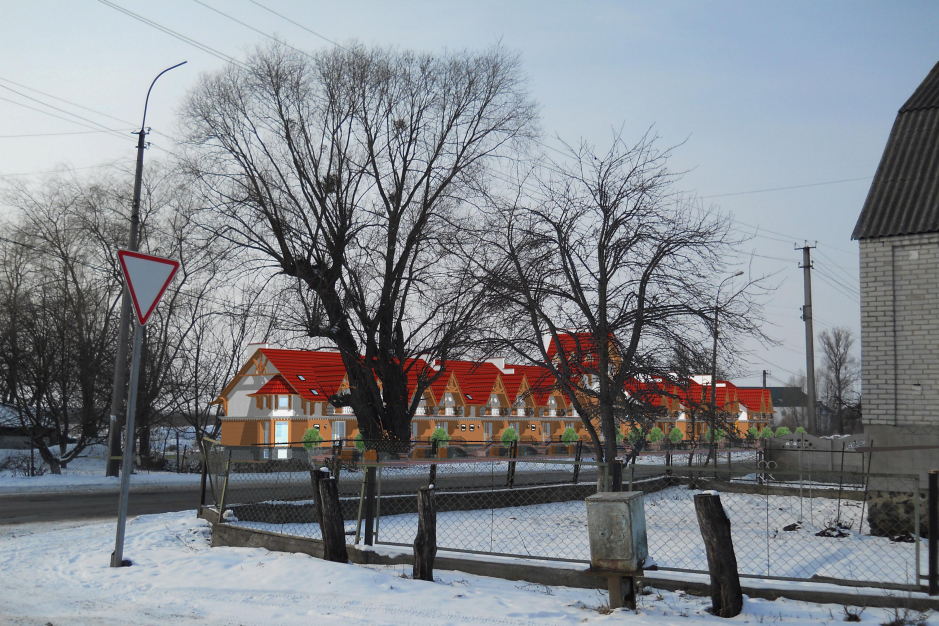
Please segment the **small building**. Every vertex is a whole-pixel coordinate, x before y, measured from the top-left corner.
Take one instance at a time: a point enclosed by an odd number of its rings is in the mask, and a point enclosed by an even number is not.
[[[939,415],[935,410],[939,397],[939,63],[900,108],[852,236],[860,245],[861,333],[863,406],[862,419],[865,434],[879,446],[939,446]],[[938,449],[918,449],[872,454],[872,472],[920,472],[937,467]]]

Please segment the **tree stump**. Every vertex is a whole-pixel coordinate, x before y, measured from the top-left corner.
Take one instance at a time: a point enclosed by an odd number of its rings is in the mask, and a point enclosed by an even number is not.
[[[414,544],[414,563],[412,576],[414,580],[423,580],[433,582],[433,565],[437,549],[436,538],[436,507],[434,490],[432,486],[420,488],[417,493],[418,503],[418,529]]]
[[[731,524],[722,506],[719,494],[701,494],[694,496],[695,510],[706,549],[711,585],[712,613],[723,618],[735,617],[742,611],[743,600],[731,534]]]
[[[311,474],[316,490],[318,502],[314,501],[324,545],[324,560],[343,563],[349,562],[345,542],[344,522],[339,499],[337,480],[324,470],[314,470]]]

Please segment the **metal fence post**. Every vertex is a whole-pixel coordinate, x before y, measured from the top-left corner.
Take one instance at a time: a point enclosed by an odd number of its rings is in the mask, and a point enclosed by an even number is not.
[[[224,519],[225,506],[227,489],[229,479],[232,451],[230,448],[226,464],[225,473],[223,484],[220,497],[218,520],[218,523],[223,523]]]
[[[513,461],[508,462],[507,485],[510,489],[514,487],[514,483],[516,467],[516,463]],[[517,458],[518,454],[518,439],[512,442],[509,448],[509,456],[513,459]]]
[[[928,593],[932,596],[939,595],[939,470],[928,471],[928,508],[929,512],[928,561]]]
[[[432,462],[430,466],[429,475],[429,484],[432,485],[436,483],[436,473],[437,467],[436,463]],[[431,455],[432,459],[436,459],[437,455],[438,447],[438,439],[431,439]]]
[[[205,504],[206,496],[207,476],[208,472],[207,459],[204,443],[200,441],[200,446],[203,452],[202,471],[200,483],[200,504],[197,513],[197,517],[201,514]],[[177,449],[177,457],[178,455],[178,447]]]
[[[365,503],[365,523],[364,540],[366,545],[374,545],[374,536],[373,532],[375,513],[375,492],[377,471],[375,466],[368,466],[365,471],[366,484]]]

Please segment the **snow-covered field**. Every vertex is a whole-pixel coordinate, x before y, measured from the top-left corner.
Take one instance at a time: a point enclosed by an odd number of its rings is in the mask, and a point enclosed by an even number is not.
[[[842,500],[839,507],[837,499],[726,493],[721,498],[732,524],[732,533],[739,571],[749,575],[809,579],[821,576],[843,580],[913,584],[916,570],[916,545],[856,532],[861,515],[861,502]],[[437,539],[439,548],[583,561],[590,561],[585,505],[582,500],[519,507],[442,512],[437,515]],[[661,568],[707,571],[707,563],[692,499],[698,491],[676,486],[644,496],[649,552]],[[415,514],[381,515],[378,536],[380,542],[411,545],[418,525]],[[321,535],[317,524],[275,524],[232,520],[236,525],[282,533],[317,538]],[[846,529],[842,538],[816,536],[838,518]],[[923,553],[920,566],[925,575],[927,563]],[[347,522],[347,531],[355,531],[355,522]]]
[[[254,548],[209,548],[209,525],[189,512],[137,517],[128,523],[125,556],[135,562],[131,568],[112,569],[107,566],[114,539],[114,523],[66,523],[8,526],[0,528],[0,623],[17,625],[204,624],[259,626],[303,624],[542,624],[621,623],[627,618],[633,624],[662,626],[727,623],[705,612],[710,600],[677,592],[656,592],[641,597],[637,614],[621,609],[607,615],[596,610],[606,605],[606,595],[598,591],[543,586],[438,570],[435,583],[409,580],[407,567],[368,567],[330,563],[299,554],[276,553]],[[827,624],[844,622],[842,607],[781,600],[747,600],[737,623]],[[861,614],[861,623],[873,626],[894,619],[891,611],[869,608]],[[927,617],[929,626],[939,625],[939,616]]]
[[[67,474],[30,477],[20,477],[0,476],[0,494],[77,492],[81,491],[92,492],[117,492],[120,488],[120,478],[101,475]],[[196,487],[200,484],[201,474],[145,473],[132,474],[131,483],[131,491],[145,490],[149,491],[182,487]]]

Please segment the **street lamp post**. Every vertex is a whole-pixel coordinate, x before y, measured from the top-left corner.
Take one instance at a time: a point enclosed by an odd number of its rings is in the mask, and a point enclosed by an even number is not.
[[[117,351],[112,393],[108,441],[108,460],[106,464],[106,476],[118,476],[120,463],[120,428],[118,417],[122,410],[125,398],[125,387],[127,347],[131,304],[126,285],[123,291]],[[143,158],[147,131],[145,124],[149,96],[156,81],[164,74],[185,64],[185,61],[161,71],[152,82],[146,96],[142,122],[138,137],[136,168],[128,250],[138,251],[139,213],[142,179]],[[128,441],[133,442],[133,437],[129,437]]]
[[[743,274],[743,271],[738,271],[732,275],[727,277],[720,283],[716,294],[713,331],[713,340],[711,376],[711,394],[710,405],[711,405],[709,445],[709,453],[708,458],[714,457],[715,470],[717,463],[715,448],[716,448],[716,366],[718,336],[719,302],[720,290],[727,281]]]

